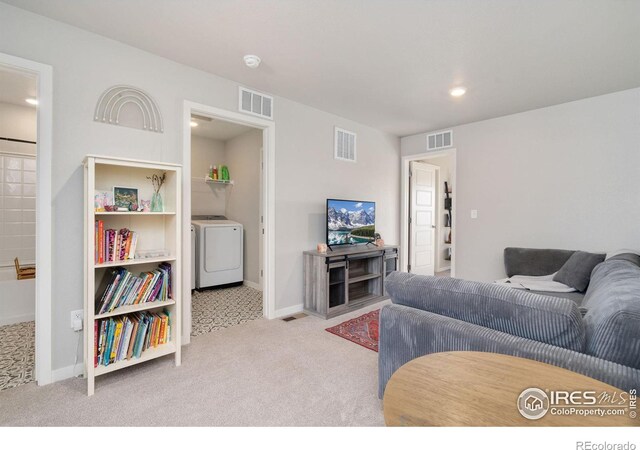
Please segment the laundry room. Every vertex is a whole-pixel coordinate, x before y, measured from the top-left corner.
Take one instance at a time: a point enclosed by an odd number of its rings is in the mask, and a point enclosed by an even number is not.
[[[192,336],[223,329],[263,317],[263,310],[261,264],[262,233],[260,224],[262,215],[261,174],[262,130],[243,125],[203,116],[191,115],[191,168],[192,304]]]

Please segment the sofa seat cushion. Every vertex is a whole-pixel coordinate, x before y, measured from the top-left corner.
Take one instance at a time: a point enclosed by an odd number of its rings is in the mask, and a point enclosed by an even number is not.
[[[394,272],[386,279],[385,286],[393,303],[411,307],[453,318],[514,335],[582,352],[585,344],[585,331],[580,311],[575,303],[571,300],[536,294],[521,290],[507,288],[491,283],[483,283],[452,278],[430,277],[398,272]]]
[[[568,299],[574,302],[577,306],[581,306],[584,299],[585,293],[579,292],[546,292],[531,290],[527,292],[529,292],[537,294],[549,296],[553,297],[562,298]]]
[[[632,262],[622,259],[612,258],[598,265],[593,271],[589,288],[582,305],[588,309],[584,317],[586,332],[586,352],[591,355],[632,367],[640,369],[640,267]]]

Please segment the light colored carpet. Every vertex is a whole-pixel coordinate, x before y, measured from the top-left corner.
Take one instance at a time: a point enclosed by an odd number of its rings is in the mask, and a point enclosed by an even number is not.
[[[192,296],[192,336],[196,336],[213,331],[226,328],[263,317],[263,307],[262,292],[247,286],[239,286],[230,288],[205,290],[200,292],[196,291]]]
[[[39,388],[33,383],[0,392],[0,425],[61,426],[128,426],[378,426],[383,425],[382,403],[377,397],[377,353],[327,332],[326,328],[380,307],[387,302],[382,302],[327,321],[311,316],[289,321],[260,319],[192,338],[192,343],[183,349],[183,366],[175,368],[171,356],[100,377],[96,381],[96,394],[92,397],[86,397],[86,382],[81,379],[72,379]]]
[[[0,391],[16,387],[33,381],[35,358],[34,350],[35,344],[35,321],[30,321],[10,325],[0,326]]]

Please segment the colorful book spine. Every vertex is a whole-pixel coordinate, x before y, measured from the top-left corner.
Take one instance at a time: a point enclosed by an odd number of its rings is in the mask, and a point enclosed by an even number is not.
[[[98,363],[99,333],[99,325],[98,321],[94,321],[94,367],[97,367]]]
[[[115,320],[116,325],[114,333],[113,344],[111,347],[110,358],[110,362],[116,362],[117,360],[116,356],[118,348],[122,335],[122,331],[123,323],[122,319],[119,318]]]
[[[129,259],[134,259],[135,257],[135,253],[137,245],[138,236],[138,232],[132,232],[132,240],[130,249],[129,254]]]
[[[95,221],[94,228],[94,261],[96,264],[99,263],[99,221]]]
[[[108,319],[107,325],[106,338],[106,342],[102,357],[102,365],[107,366],[109,365],[110,361],[111,348],[113,343],[113,335],[115,322],[111,319]]]
[[[129,232],[127,236],[126,242],[125,245],[124,259],[131,259],[129,253],[131,248],[131,244],[133,236],[133,232]]]

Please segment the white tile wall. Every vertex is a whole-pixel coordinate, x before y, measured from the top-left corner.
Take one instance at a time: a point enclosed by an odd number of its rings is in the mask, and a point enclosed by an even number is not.
[[[36,184],[36,165],[35,156],[27,155],[4,155],[0,154],[0,266],[12,266],[14,258],[18,257],[22,263],[35,263],[35,206]]]

